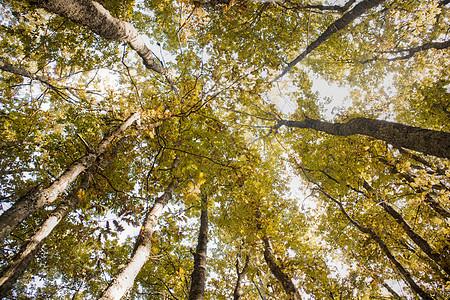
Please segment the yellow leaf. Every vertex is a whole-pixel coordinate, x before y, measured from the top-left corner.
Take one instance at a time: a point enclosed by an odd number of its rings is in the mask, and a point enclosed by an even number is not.
[[[85,191],[81,189],[80,188],[77,194],[78,198],[80,198],[84,197],[85,193]]]

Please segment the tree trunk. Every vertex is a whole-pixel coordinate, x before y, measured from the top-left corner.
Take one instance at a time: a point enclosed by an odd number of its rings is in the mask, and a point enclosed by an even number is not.
[[[427,241],[414,231],[411,227],[402,217],[392,206],[385,202],[379,202],[380,206],[382,206],[385,211],[394,218],[399,225],[403,228],[406,233],[423,252],[432,260],[438,265],[450,276],[450,269],[446,265],[441,263],[441,256],[429,245]]]
[[[360,225],[357,221],[350,217],[344,208],[341,202],[332,197],[322,189],[320,187],[320,192],[329,199],[338,205],[341,212],[349,221],[353,225],[361,232],[369,235],[378,245],[385,254],[389,260],[395,267],[402,276],[406,282],[415,293],[425,300],[433,300],[433,298],[419,286],[417,284],[413,279],[410,274],[403,266],[394,256],[389,249],[382,239],[371,229],[367,227]]]
[[[330,134],[336,136],[340,136],[363,135],[387,142],[397,148],[401,147],[421,152],[425,154],[437,156],[438,157],[450,159],[450,133],[441,131],[437,131],[381,120],[372,119],[361,117],[351,119],[346,123],[331,123],[313,119],[307,118],[303,121],[294,121],[282,120],[274,127],[278,128],[282,126],[312,129]]]
[[[112,16],[109,11],[105,9],[102,5],[95,1],[91,0],[28,0],[29,3],[45,9],[51,12],[66,18],[89,29],[103,38],[120,41],[128,43],[133,50],[141,57],[146,68],[154,71],[163,75],[172,88],[176,90],[172,81],[169,77],[165,69],[159,64],[154,61],[152,51],[146,45],[142,36],[132,24],[118,19]]]
[[[140,112],[135,112],[115,131],[109,136],[104,138],[93,151],[88,153],[70,165],[68,169],[48,187],[44,189],[40,185],[28,191],[25,195],[20,197],[11,207],[0,216],[0,239],[7,237],[15,227],[19,223],[35,211],[55,201],[59,195],[67,189],[77,178],[81,173],[91,167],[95,162],[98,157],[104,153],[113,140],[121,134],[136,121],[140,120]]]
[[[154,62],[151,50],[147,48],[142,37],[133,25],[127,22],[118,19],[112,16],[109,11],[105,9],[102,5],[95,1],[89,0],[28,0],[29,3],[45,9],[51,12],[66,18],[89,29],[103,38],[108,39],[126,42],[130,45],[132,49],[136,51],[143,60],[146,67],[162,74],[164,69]]]
[[[355,6],[349,11],[330,25],[317,39],[307,46],[307,47],[301,54],[288,64],[288,66],[283,70],[281,74],[276,77],[273,81],[276,81],[282,77],[292,69],[295,65],[301,61],[310,53],[319,47],[323,43],[327,41],[332,35],[339,31],[343,29],[352,22],[359,17],[371,9],[379,5],[384,0],[363,0]]]
[[[398,293],[388,284],[381,278],[375,274],[371,275],[377,280],[381,283],[380,284],[390,292],[392,296],[395,300],[402,300],[403,298],[398,295]]]
[[[207,203],[207,199],[206,195],[202,195],[202,201],[201,220],[197,246],[194,255],[194,266],[193,271],[191,275],[191,285],[189,295],[189,300],[201,300],[205,299],[206,272],[207,245],[208,239],[208,222]]]
[[[99,299],[102,300],[117,300],[122,298],[128,290],[132,288],[136,277],[149,258],[151,253],[152,237],[154,231],[154,227],[162,213],[164,208],[172,197],[173,192],[178,183],[177,179],[173,179],[161,196],[156,199],[154,205],[147,213],[140,234],[136,240],[134,250],[131,258],[126,266],[120,271],[109,285],[103,292]],[[175,169],[180,161],[177,156],[171,168]]]
[[[60,203],[57,207],[48,217],[40,227],[39,229],[31,238],[27,239],[27,243],[23,246],[19,253],[16,254],[12,262],[2,272],[0,276],[0,297],[5,296],[17,279],[21,277],[23,273],[26,269],[53,230],[68,213],[77,206],[80,201],[79,194],[84,193],[88,190],[91,184],[93,177],[96,173],[99,167],[104,168],[108,167],[113,162],[109,158],[115,158],[120,147],[125,138],[121,138],[115,146],[108,159],[102,159],[104,155],[101,156],[93,166],[89,168],[81,178],[78,187],[72,190],[65,200]]]
[[[384,210],[387,213],[400,225],[411,240],[413,240],[416,245],[431,259],[445,271],[450,276],[450,269],[444,264],[441,263],[441,258],[439,254],[430,246],[428,242],[413,230],[413,229],[394,208],[390,204],[386,202],[382,199],[379,199],[382,201],[376,201]],[[370,198],[374,193],[374,189],[364,180],[363,186],[368,191],[369,195],[365,194]]]
[[[329,11],[334,11],[338,12],[342,14],[346,12],[356,1],[357,0],[349,0],[343,5],[342,6],[338,5],[327,5],[315,4],[317,5],[311,4],[313,5],[307,4],[303,5],[294,3],[290,3],[288,4],[293,5],[292,8],[294,8],[298,11],[313,10],[317,10],[322,12]]]
[[[238,300],[241,298],[241,294],[240,290],[243,277],[247,271],[249,263],[249,256],[247,255],[246,257],[244,266],[242,270],[240,272],[239,267],[239,262],[240,252],[236,260],[236,265],[237,279],[235,287],[233,294],[233,300]]]
[[[449,211],[442,206],[439,202],[432,198],[430,194],[427,193],[424,200],[433,210],[444,218],[449,219],[450,217],[450,211]]]
[[[270,269],[272,273],[281,284],[283,287],[290,300],[300,300],[301,297],[293,282],[289,277],[276,262],[276,259],[273,253],[272,247],[269,238],[265,237],[263,238],[264,246],[264,258]]]
[[[78,196],[78,192],[85,192],[89,187],[96,168],[91,168],[81,179],[79,186],[71,192],[65,201],[61,202],[40,227],[38,231],[34,234],[15,256],[13,260],[1,274],[0,279],[0,298],[5,296],[17,279],[21,277],[30,263],[41,248],[46,239],[51,233],[52,231],[67,214],[71,210],[76,207],[80,200]]]

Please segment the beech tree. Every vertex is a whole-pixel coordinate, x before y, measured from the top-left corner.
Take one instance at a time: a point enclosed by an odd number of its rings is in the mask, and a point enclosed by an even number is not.
[[[347,299],[359,298],[444,299],[450,298],[450,185],[449,76],[448,1],[385,1],[351,0],[337,4],[329,1],[276,1],[182,0],[170,1],[16,0],[0,2],[2,17],[0,36],[0,170],[1,230],[0,295],[6,299],[32,298],[59,299]],[[346,104],[323,95],[322,81],[348,90]]]
[[[194,263],[193,270],[191,276],[191,285],[189,293],[189,299],[205,299],[206,273],[207,268],[206,264],[208,235],[208,220],[207,195],[201,195],[202,204],[200,220],[200,225],[198,237],[198,241],[194,255]]]

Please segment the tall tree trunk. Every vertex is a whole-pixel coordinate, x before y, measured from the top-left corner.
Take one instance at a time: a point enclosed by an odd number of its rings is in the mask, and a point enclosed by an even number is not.
[[[379,202],[380,206],[393,218],[394,218],[399,225],[403,228],[405,232],[424,253],[432,260],[438,265],[450,276],[450,269],[446,265],[441,263],[441,257],[429,244],[429,243],[413,230],[411,227],[395,209],[389,204],[383,201]]]
[[[393,207],[388,203],[381,198],[380,201],[376,201],[384,210],[387,213],[400,225],[411,240],[413,240],[416,245],[431,259],[445,271],[450,276],[450,269],[446,265],[441,263],[441,258],[440,254],[435,251],[428,242],[413,230],[413,229]],[[369,195],[365,194],[370,198],[373,198],[370,196],[375,194],[374,190],[365,179],[363,185],[369,194]]]
[[[233,294],[233,300],[239,300],[241,297],[241,288],[242,280],[244,276],[247,271],[249,264],[249,255],[246,255],[245,262],[243,267],[242,270],[240,270],[239,265],[239,261],[240,253],[239,253],[236,260],[236,265],[237,279],[235,287]]]
[[[277,263],[275,258],[269,238],[265,237],[263,238],[264,248],[264,258],[270,269],[272,273],[281,284],[283,287],[290,300],[300,300],[301,297],[293,282]]]
[[[163,75],[171,86],[174,88],[174,84],[163,67],[154,61],[152,51],[146,45],[143,38],[132,24],[118,19],[112,16],[109,11],[105,9],[102,5],[95,1],[91,0],[28,0],[29,3],[45,9],[60,16],[67,18],[76,23],[86,27],[103,38],[120,41],[128,43],[133,50],[141,57],[146,68],[154,71]]]
[[[207,200],[207,196],[202,194],[202,204],[200,228],[198,237],[198,241],[195,253],[194,254],[194,264],[193,271],[191,275],[191,285],[189,295],[189,300],[203,300],[205,297],[206,273],[207,244],[208,240],[208,221]]]
[[[91,184],[93,177],[96,173],[99,167],[104,168],[108,167],[112,162],[111,158],[115,158],[120,147],[125,138],[121,138],[116,144],[108,159],[102,159],[104,155],[100,156],[96,163],[86,171],[81,178],[79,184],[56,208],[47,218],[40,227],[38,231],[32,236],[15,256],[12,262],[2,272],[0,276],[0,297],[5,296],[17,279],[21,277],[23,273],[26,269],[53,230],[66,215],[77,206],[80,201],[79,194],[84,193],[88,190]]]
[[[394,256],[389,249],[382,239],[370,228],[360,225],[357,221],[350,217],[343,206],[341,202],[337,200],[324,191],[319,185],[315,183],[319,188],[321,193],[329,199],[338,205],[339,208],[342,213],[352,225],[353,225],[361,232],[369,235],[378,245],[392,264],[394,265],[397,270],[402,276],[406,282],[414,292],[424,300],[433,300],[433,298],[419,286],[417,284],[413,279],[410,274],[403,266]]]
[[[273,81],[276,81],[282,77],[287,73],[297,64],[301,61],[310,53],[316,49],[325,42],[333,35],[337,32],[343,29],[352,22],[359,17],[371,9],[377,6],[383,2],[383,0],[363,0],[346,13],[341,17],[332,23],[317,39],[307,46],[307,47],[301,54],[288,64],[288,66],[283,70],[281,74],[276,77]]]
[[[135,112],[117,129],[109,136],[104,138],[93,151],[89,152],[85,155],[71,164],[69,168],[57,179],[48,187],[44,189],[40,185],[28,191],[25,195],[20,197],[11,207],[0,216],[0,239],[7,237],[15,227],[19,223],[31,214],[42,207],[55,201],[59,195],[67,189],[77,178],[81,173],[91,167],[99,156],[103,154],[114,139],[120,135],[136,121],[140,120],[140,112]]]
[[[147,213],[140,233],[136,240],[134,250],[128,263],[116,276],[99,298],[101,300],[117,300],[122,298],[128,290],[132,288],[136,277],[149,258],[151,253],[152,237],[154,231],[154,227],[162,213],[164,208],[172,197],[174,190],[179,182],[175,177],[160,197],[156,198],[154,205]],[[172,165],[172,169],[176,169],[180,160],[177,156]]]
[[[419,156],[405,149],[400,148],[399,150],[401,154],[407,157],[409,157],[418,162],[422,164],[430,169],[435,173],[444,176],[446,176],[445,170],[440,168],[440,167],[432,165],[431,163],[422,157]]]
[[[12,262],[3,271],[0,276],[0,298],[4,297],[11,288],[14,283],[19,279],[42,246],[44,242],[51,232],[66,215],[70,211],[79,203],[80,199],[77,193],[86,191],[89,188],[93,174],[95,173],[94,168],[91,167],[82,177],[79,186],[70,193],[66,200],[61,202],[40,227],[38,231],[34,234],[15,256]]]
[[[350,119],[347,123],[331,123],[309,118],[307,118],[303,121],[280,120],[274,128],[278,128],[282,126],[312,129],[330,134],[336,136],[340,136],[363,135],[387,142],[397,148],[401,147],[421,152],[425,154],[433,155],[438,157],[450,159],[450,133],[432,130],[381,120],[372,119],[361,117]]]

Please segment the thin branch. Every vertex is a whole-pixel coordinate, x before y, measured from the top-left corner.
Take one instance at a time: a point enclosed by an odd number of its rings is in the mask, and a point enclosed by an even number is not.
[[[215,164],[225,167],[234,169],[235,167],[229,165],[233,162],[231,161],[230,160],[227,164],[213,160],[212,158],[202,155],[190,152],[186,150],[174,148],[168,147],[166,147],[167,150],[171,150],[184,153],[190,155],[201,158],[206,159],[214,163]]]

